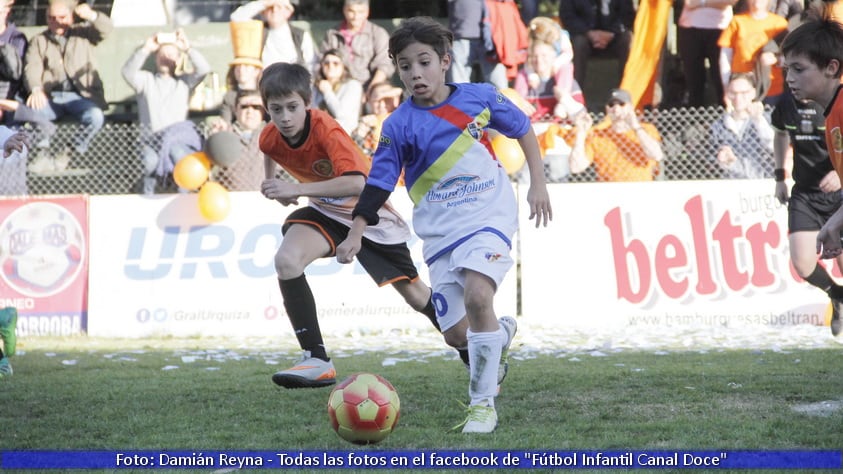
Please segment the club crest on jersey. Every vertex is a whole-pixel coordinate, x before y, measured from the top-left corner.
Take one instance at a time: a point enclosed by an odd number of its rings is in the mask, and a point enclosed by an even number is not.
[[[467,125],[466,129],[468,132],[474,139],[479,141],[483,137],[484,131],[482,125],[476,121],[472,121]]]
[[[488,252],[485,254],[485,258],[488,262],[492,263],[495,262],[501,258],[503,256],[499,253]]]
[[[312,171],[316,174],[320,176],[327,177],[334,177],[333,166],[331,160],[324,158],[314,161],[312,165]]]
[[[843,152],[843,136],[839,127],[836,127],[831,130],[832,145],[835,152],[839,153]]]

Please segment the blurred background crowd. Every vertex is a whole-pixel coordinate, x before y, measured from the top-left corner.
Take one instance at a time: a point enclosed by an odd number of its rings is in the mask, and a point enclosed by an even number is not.
[[[257,190],[263,173],[256,137],[266,122],[256,88],[263,67],[277,61],[303,63],[313,72],[314,107],[329,111],[368,156],[375,150],[381,122],[405,97],[387,51],[389,33],[404,18],[423,14],[438,19],[455,33],[449,81],[490,82],[532,117],[545,160],[547,178],[553,182],[773,178],[774,165],[771,114],[779,100],[789,100],[779,63],[778,43],[802,17],[807,0],[219,0],[0,0],[0,110],[3,125],[30,132],[32,148],[25,172],[29,193],[146,194],[180,191],[171,176],[181,158],[204,149],[210,137],[221,132],[239,140],[235,158],[213,165],[212,178],[231,190]],[[514,180],[522,180],[519,150],[500,137],[492,145]]]

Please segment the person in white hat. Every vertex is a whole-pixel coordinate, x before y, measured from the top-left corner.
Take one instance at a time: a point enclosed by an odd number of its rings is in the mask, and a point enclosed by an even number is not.
[[[318,60],[312,37],[308,31],[291,25],[289,21],[295,10],[290,0],[253,0],[236,9],[229,18],[233,22],[246,21],[261,17],[265,24],[263,48],[261,59],[264,67],[276,62],[295,63],[303,66],[312,71],[316,65]]]

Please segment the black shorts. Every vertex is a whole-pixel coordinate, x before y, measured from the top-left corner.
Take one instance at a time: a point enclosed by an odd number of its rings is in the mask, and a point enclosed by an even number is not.
[[[379,286],[384,286],[402,280],[415,281],[418,277],[418,271],[413,261],[407,244],[382,244],[363,237],[361,250],[356,257],[366,271]],[[303,224],[311,226],[321,233],[331,247],[330,257],[336,256],[336,246],[345,239],[350,228],[308,206],[293,211],[287,218],[282,228],[282,233],[286,233],[290,226],[294,224]]]
[[[788,229],[790,233],[802,231],[819,231],[824,224],[830,217],[841,206],[841,197],[840,192],[833,192],[829,193],[819,192],[796,192],[791,195],[788,205]]]

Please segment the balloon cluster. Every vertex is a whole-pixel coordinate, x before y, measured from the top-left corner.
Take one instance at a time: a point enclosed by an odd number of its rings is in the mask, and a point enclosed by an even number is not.
[[[234,163],[240,155],[240,144],[239,137],[232,132],[219,132],[208,138],[204,151],[191,153],[181,158],[175,165],[173,172],[173,179],[180,188],[192,191],[198,190],[198,198],[199,210],[203,217],[212,222],[217,222],[226,218],[232,208],[228,191],[222,184],[209,180],[210,172],[213,164],[225,167]]]

